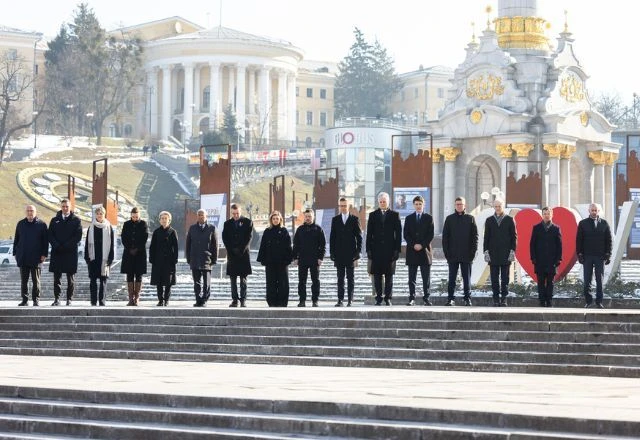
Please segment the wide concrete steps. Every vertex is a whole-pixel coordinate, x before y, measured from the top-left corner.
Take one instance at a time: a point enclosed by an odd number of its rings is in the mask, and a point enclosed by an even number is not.
[[[602,311],[549,312],[457,310],[387,310],[378,308],[344,309],[181,309],[161,308],[135,309],[122,307],[101,309],[55,308],[0,309],[0,354],[119,358],[162,360],[416,369],[635,377],[640,377],[640,325],[637,314]]]
[[[80,438],[138,440],[155,439],[282,439],[303,438],[360,439],[400,439],[405,440],[433,438],[446,439],[615,439],[633,438],[640,429],[639,423],[504,414],[485,412],[446,410],[324,402],[181,396],[177,395],[123,393],[16,387],[0,387],[0,439],[63,439]]]

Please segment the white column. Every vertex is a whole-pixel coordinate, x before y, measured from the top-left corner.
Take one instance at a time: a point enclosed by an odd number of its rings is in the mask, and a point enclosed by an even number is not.
[[[462,151],[458,148],[448,147],[450,148],[442,148],[440,151],[445,158],[444,175],[444,189],[443,212],[452,212],[454,208],[454,204],[456,196],[456,158]]]
[[[607,218],[611,226],[613,227],[615,215],[615,205],[614,182],[615,176],[613,163],[607,162],[604,168],[604,200],[602,217]]]
[[[167,139],[171,132],[171,100],[172,92],[171,87],[172,83],[171,78],[171,66],[167,65],[161,67],[162,71],[162,108],[160,122],[160,127],[161,139]]]
[[[220,63],[209,63],[210,71],[210,79],[209,83],[210,93],[210,101],[209,114],[210,122],[209,126],[210,130],[215,130],[218,126],[218,116],[220,113]]]
[[[261,138],[261,143],[269,142],[270,138],[270,120],[272,115],[271,100],[271,92],[270,67],[263,66],[260,71],[259,78],[259,117],[257,131],[258,136]]]
[[[435,152],[434,153],[432,163],[432,179],[431,200],[432,198],[431,214],[433,218],[434,224],[434,232],[439,233],[441,228],[440,223],[441,214],[440,197],[439,175],[440,167],[440,154]]]
[[[256,78],[254,69],[249,69],[248,102],[248,109],[247,113],[250,115],[254,115],[256,112],[256,100],[257,102],[256,93]]]
[[[602,206],[604,211],[605,205],[605,200],[604,196],[605,186],[605,173],[604,164],[600,163],[595,163],[593,167],[594,175],[594,202],[598,203]],[[602,216],[604,217],[605,213],[603,211]]]
[[[548,192],[547,205],[553,207],[560,206],[560,161],[559,157],[548,157],[549,171],[549,177]]]
[[[194,109],[194,113],[200,113],[201,105],[201,72],[202,68],[200,66],[196,66],[194,70],[194,88],[193,97]]]
[[[193,79],[194,69],[193,64],[185,64],[184,67],[184,102],[184,111],[183,115],[184,133],[183,140],[187,140],[192,136],[193,130],[193,89],[194,83]]]
[[[279,70],[278,73],[277,110],[277,139],[279,140],[287,138],[287,131],[286,116],[286,72],[283,70]]]
[[[227,105],[231,105],[232,110],[235,110],[235,87],[236,89],[235,81],[235,77],[232,66],[227,66],[228,80],[228,96]]]
[[[149,102],[147,111],[148,113],[145,118],[148,129],[150,135],[159,136],[158,125],[158,96],[159,92],[158,81],[158,72],[157,67],[153,67],[151,71],[148,74],[148,80],[146,94],[146,98]]]
[[[176,111],[180,109],[181,105],[180,101],[181,95],[180,91],[178,87],[178,73],[177,68],[172,66],[171,68],[171,99],[170,112]]]
[[[560,160],[560,205],[566,207],[571,207],[571,189],[570,166],[570,159],[563,157]]]
[[[238,64],[236,72],[236,81],[237,87],[236,102],[236,117],[238,125],[245,127],[246,113],[246,69],[246,65]],[[243,129],[241,134],[244,139],[245,134]]]
[[[288,79],[287,86],[288,84],[287,96],[288,100],[287,117],[288,130],[287,131],[288,136],[288,140],[295,141],[296,137],[296,118],[297,104],[295,91],[296,85],[296,77],[295,72],[289,72],[287,79]],[[327,114],[327,119],[329,119],[329,114]],[[329,121],[326,123],[329,124]]]

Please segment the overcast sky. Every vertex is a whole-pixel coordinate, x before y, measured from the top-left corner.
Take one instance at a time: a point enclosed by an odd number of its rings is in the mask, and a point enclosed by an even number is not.
[[[485,6],[492,5],[491,18],[496,18],[498,1],[458,0],[398,0],[392,1],[364,0],[187,0],[173,1],[92,0],[87,2],[105,28],[110,29],[176,16],[180,16],[204,27],[212,27],[220,24],[245,32],[287,40],[306,52],[305,59],[338,61],[346,55],[353,40],[353,28],[358,26],[370,40],[377,38],[395,60],[398,73],[415,70],[420,66],[444,65],[454,68],[464,59],[464,48],[470,40],[473,21],[478,35],[486,26]],[[586,84],[592,96],[602,92],[620,94],[624,102],[631,103],[633,91],[640,93],[640,85],[636,71],[639,64],[636,31],[640,7],[640,1],[610,0],[606,2],[587,2],[579,0],[538,0],[539,15],[552,23],[547,35],[554,41],[564,26],[564,10],[568,11],[569,30],[573,33],[577,55],[590,78]],[[4,7],[0,18],[0,25],[41,32],[48,36],[54,36],[62,23],[70,21],[79,2],[75,0],[23,0],[11,2],[11,7]]]

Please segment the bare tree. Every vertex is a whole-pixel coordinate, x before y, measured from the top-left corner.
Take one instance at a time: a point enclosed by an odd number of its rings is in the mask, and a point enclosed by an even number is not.
[[[595,109],[607,119],[612,125],[623,125],[623,118],[627,109],[626,109],[619,94],[601,93],[594,101]]]
[[[26,129],[32,126],[41,113],[42,108],[35,106],[33,100],[35,95],[33,91],[36,84],[31,67],[27,67],[24,59],[16,56],[11,52],[7,51],[0,55],[0,165],[2,165],[6,148],[11,138],[22,133]]]

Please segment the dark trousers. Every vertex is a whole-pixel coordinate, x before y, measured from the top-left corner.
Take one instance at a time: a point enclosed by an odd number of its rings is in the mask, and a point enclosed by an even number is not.
[[[206,304],[210,296],[211,270],[192,270],[192,274],[194,283],[194,291],[196,303],[201,304]]]
[[[267,302],[270,307],[287,307],[289,295],[289,288],[288,269],[286,265],[268,265],[265,267],[266,283],[266,298]]]
[[[448,299],[453,301],[456,284],[456,279],[459,267],[463,284],[464,299],[468,299],[470,296],[470,285],[471,263],[459,262],[449,262],[448,265],[449,270],[448,273]]]
[[[71,300],[73,296],[75,287],[75,273],[66,273],[67,283],[66,296],[67,300]],[[61,292],[61,286],[62,272],[54,272],[54,298],[59,299]]]
[[[313,302],[318,301],[320,292],[319,268],[316,264],[311,266],[299,266],[298,275],[298,294],[301,301],[305,301],[307,296],[306,291],[306,285],[309,271],[311,275],[312,285],[311,284],[312,300]]]
[[[538,290],[538,294],[541,304],[544,303],[544,305],[550,305],[553,296],[554,284],[553,279],[554,281],[555,273],[537,273],[538,283],[537,282]]]
[[[101,276],[99,277],[90,277],[90,299],[92,305],[97,305],[97,302],[104,303],[105,297],[105,291],[107,280],[107,276]]]
[[[348,301],[353,301],[354,285],[354,266],[337,265],[337,278],[338,298],[339,302],[344,300],[345,286],[345,274],[347,279],[347,289]]]
[[[603,299],[603,288],[602,281],[604,269],[604,261],[602,257],[596,256],[587,256],[584,257],[583,271],[584,281],[584,293],[585,299],[588,304],[592,303],[593,298],[590,292],[593,273],[595,272],[596,288],[596,297],[595,299],[596,303],[602,303]]]
[[[161,301],[168,302],[170,298],[171,292],[171,285],[158,285],[156,286],[157,292],[157,297],[159,301]]]
[[[379,303],[382,301],[382,297],[383,293],[382,290],[383,278],[384,276],[384,299],[388,300],[392,299],[393,279],[393,275],[392,270],[388,270],[387,272],[383,274],[379,273],[373,274],[374,280],[374,286],[376,294],[376,302]]]
[[[421,275],[423,288],[423,298],[428,299],[430,295],[430,270],[431,266],[427,264],[418,266],[416,265],[408,265],[408,270],[409,300],[415,300],[415,296],[417,273],[419,267]]]
[[[232,300],[236,303],[239,299],[243,301],[247,300],[246,299],[247,287],[247,276],[230,276],[231,286]],[[239,277],[240,281],[240,297],[238,294],[238,285],[237,281]]]
[[[490,265],[490,275],[493,298],[496,299],[500,296],[504,298],[508,295],[509,273],[510,264],[505,265]]]
[[[28,287],[29,277],[32,281],[32,299],[34,302],[39,300],[40,294],[40,285],[41,267],[35,267],[33,268],[29,267],[20,267],[21,285],[21,291],[22,301],[27,303],[28,299]]]

